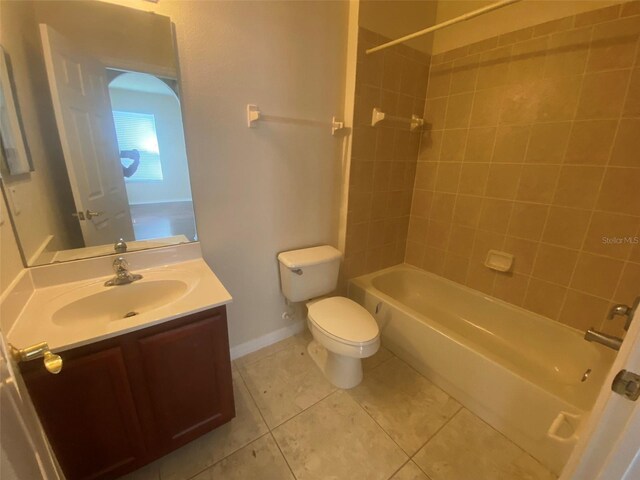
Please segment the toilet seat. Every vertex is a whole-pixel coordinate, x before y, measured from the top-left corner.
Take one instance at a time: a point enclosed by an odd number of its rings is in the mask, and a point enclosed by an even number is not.
[[[313,303],[309,306],[308,317],[317,329],[327,336],[340,343],[359,347],[379,341],[379,329],[375,320],[369,312],[356,302],[344,297],[330,297]]]

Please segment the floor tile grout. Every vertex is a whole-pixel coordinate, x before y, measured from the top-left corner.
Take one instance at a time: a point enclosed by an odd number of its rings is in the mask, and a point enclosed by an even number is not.
[[[286,456],[282,450],[282,449],[274,435],[272,431],[268,432],[270,434],[285,462],[291,473],[294,480],[298,480]]]

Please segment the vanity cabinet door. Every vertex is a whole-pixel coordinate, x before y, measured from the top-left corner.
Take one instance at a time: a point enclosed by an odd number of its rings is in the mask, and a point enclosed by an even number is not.
[[[53,375],[45,370],[41,360],[34,360],[22,365],[23,378],[55,454],[68,480],[102,478],[116,478],[143,463],[146,455],[141,428],[136,411],[125,364],[122,349],[118,346],[78,356],[71,353],[65,356],[63,369],[59,374]]]
[[[136,392],[139,403],[143,403],[143,423],[148,426],[146,436],[153,449],[163,453],[174,449],[228,421],[235,416],[225,310],[223,307],[193,317],[193,321],[162,331],[139,337],[136,341],[138,361],[128,363],[140,369],[134,376],[142,375],[143,381],[134,383],[134,388],[144,386],[145,392]]]

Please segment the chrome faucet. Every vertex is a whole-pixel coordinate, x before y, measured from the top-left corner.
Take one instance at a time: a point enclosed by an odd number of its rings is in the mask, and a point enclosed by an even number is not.
[[[114,261],[112,265],[115,273],[115,277],[105,282],[104,286],[116,286],[129,284],[133,282],[143,278],[141,274],[133,274],[128,270],[129,266],[127,261],[122,257],[117,257]]]
[[[114,251],[117,253],[125,253],[127,250],[127,245],[123,238],[120,238],[114,245]]]
[[[622,344],[623,339],[600,332],[593,329],[588,329],[585,333],[584,339],[591,342],[595,342],[617,351],[619,350]]]
[[[623,339],[603,333],[591,328],[586,331],[584,338],[587,341],[599,343],[616,351],[620,349]],[[622,304],[614,305],[608,313],[607,319],[611,320],[618,315],[627,317],[624,327],[625,331],[628,331],[635,312],[640,304],[640,296],[635,299],[632,307]]]

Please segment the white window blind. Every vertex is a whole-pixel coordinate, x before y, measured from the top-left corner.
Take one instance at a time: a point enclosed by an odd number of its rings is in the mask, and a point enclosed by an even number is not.
[[[163,177],[155,123],[155,115],[142,113],[119,111],[114,110],[113,114],[119,151],[137,149],[140,154],[140,161],[138,169],[131,177],[125,177],[125,182],[139,182],[162,181]],[[123,165],[128,166],[133,161],[128,159],[122,159]]]

